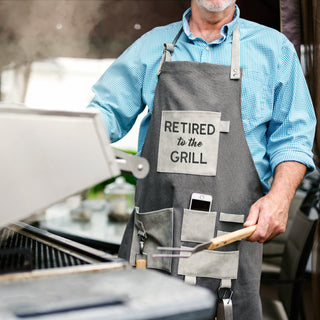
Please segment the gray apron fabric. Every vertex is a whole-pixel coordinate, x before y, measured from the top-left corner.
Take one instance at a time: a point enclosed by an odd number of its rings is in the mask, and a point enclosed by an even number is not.
[[[234,319],[261,319],[261,310],[259,289],[262,253],[262,244],[240,241],[216,250],[200,252],[187,259],[153,258],[157,246],[194,246],[215,236],[241,228],[253,203],[263,195],[262,187],[246,141],[241,118],[241,73],[237,69],[240,59],[239,38],[236,33],[233,38],[232,67],[228,66],[185,61],[168,61],[179,33],[173,44],[166,45],[154,99],[154,105],[150,124],[141,154],[150,161],[150,173],[145,179],[137,181],[136,194],[136,208],[128,224],[118,255],[128,260],[134,265],[136,254],[142,251],[147,257],[147,267],[164,271],[210,289],[222,299],[230,299],[225,296],[224,288],[233,290],[232,300],[233,314]],[[191,196],[193,192],[213,195],[212,212],[188,210]]]

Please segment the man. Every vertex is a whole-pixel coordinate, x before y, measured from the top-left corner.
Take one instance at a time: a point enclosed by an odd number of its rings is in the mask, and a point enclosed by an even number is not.
[[[261,319],[259,289],[262,243],[284,231],[286,227],[289,207],[298,186],[306,172],[314,169],[311,150],[314,136],[315,118],[311,101],[300,65],[292,45],[283,35],[274,30],[240,18],[240,11],[233,0],[191,0],[191,8],[185,12],[182,21],[154,29],[140,38],[118,58],[94,87],[95,96],[90,106],[100,109],[112,142],[126,134],[143,108],[147,105],[149,111],[141,125],[138,151],[150,161],[150,173],[146,178],[137,182],[135,211],[125,233],[119,254],[135,265],[136,254],[145,253],[148,267],[162,270],[183,278],[188,282],[208,287],[219,295],[221,308],[227,317],[232,302],[234,319]],[[151,257],[158,246],[193,246],[219,234],[239,229],[243,223],[247,226],[257,224],[257,229],[249,239],[214,251],[202,252],[187,259],[159,259]],[[212,210],[207,212],[189,209],[191,197],[200,193],[200,197],[212,197]],[[272,175],[273,179],[271,189],[269,182]]]

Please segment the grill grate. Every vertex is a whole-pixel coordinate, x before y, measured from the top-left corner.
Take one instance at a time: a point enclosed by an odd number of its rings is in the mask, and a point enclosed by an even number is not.
[[[8,228],[0,229],[0,273],[4,273],[22,271],[29,271],[33,269],[42,269],[62,267],[73,266],[88,264],[88,262],[81,259],[47,244]]]

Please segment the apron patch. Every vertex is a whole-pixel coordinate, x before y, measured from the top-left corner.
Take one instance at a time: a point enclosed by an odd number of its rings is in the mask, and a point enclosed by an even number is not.
[[[157,171],[160,172],[189,174],[212,176],[216,176],[220,132],[229,132],[229,121],[221,121],[221,112],[193,111],[162,111],[159,146]]]

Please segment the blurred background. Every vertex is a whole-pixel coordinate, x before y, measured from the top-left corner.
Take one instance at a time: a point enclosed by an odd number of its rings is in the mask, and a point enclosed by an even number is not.
[[[91,87],[112,62],[117,57],[132,43],[145,32],[157,26],[180,20],[184,11],[189,7],[189,0],[5,0],[0,0],[0,66],[1,70],[0,101],[20,103],[37,108],[80,110],[84,109],[92,98]],[[238,0],[241,11],[241,16],[270,26],[280,30],[280,12],[279,1],[269,0],[248,2]],[[137,124],[128,136],[115,145],[127,150],[137,151]]]

